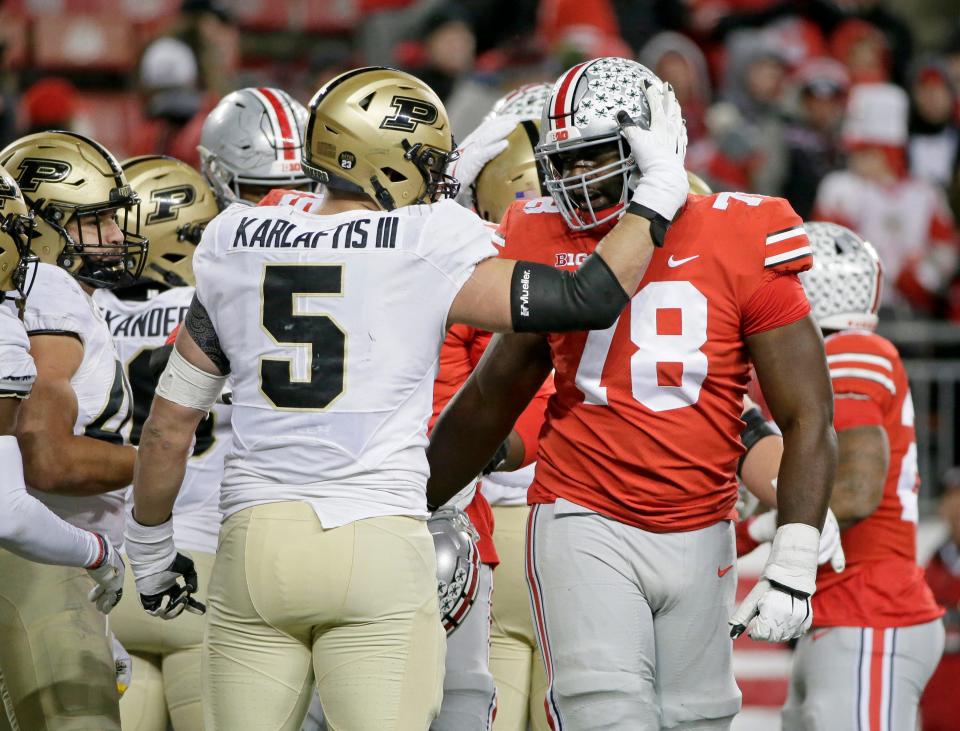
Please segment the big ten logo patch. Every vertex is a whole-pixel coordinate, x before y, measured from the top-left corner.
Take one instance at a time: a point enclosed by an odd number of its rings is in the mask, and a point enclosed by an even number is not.
[[[584,252],[575,253],[571,252],[562,252],[555,255],[555,267],[581,266],[589,255]]]

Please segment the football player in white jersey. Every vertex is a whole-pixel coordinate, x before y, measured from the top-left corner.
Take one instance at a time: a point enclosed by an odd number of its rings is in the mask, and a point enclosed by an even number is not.
[[[4,169],[0,169],[0,301],[12,301],[18,311],[0,306],[0,458],[8,468],[8,474],[0,483],[0,548],[36,562],[86,568],[97,584],[89,597],[107,614],[120,599],[125,566],[120,555],[105,536],[78,528],[63,520],[28,492],[24,481],[21,457],[16,438],[16,424],[21,401],[29,396],[36,377],[36,368],[29,352],[29,339],[17,313],[25,304],[27,291],[34,277],[37,260],[28,247],[34,228],[34,220],[15,182]]]
[[[210,613],[204,651],[204,705],[207,731],[243,728],[297,729],[315,677],[329,729],[426,729],[440,707],[445,639],[439,620],[434,549],[427,527],[425,438],[439,351],[448,323],[460,322],[495,331],[580,330],[610,326],[636,286],[654,249],[689,189],[682,162],[686,136],[672,89],[658,85],[643,89],[643,115],[624,119],[624,138],[644,171],[631,207],[576,273],[560,273],[551,267],[496,258],[489,225],[450,199],[459,187],[444,172],[453,149],[449,122],[438,96],[417,78],[392,69],[367,67],[331,79],[311,101],[303,168],[330,191],[319,216],[280,206],[230,208],[209,224],[193,261],[198,287],[143,429],[134,484],[134,510],[125,533],[128,556],[143,606],[162,615],[176,616],[191,602],[195,584],[181,577],[170,517],[196,428],[229,377],[234,399],[234,444],[227,458],[221,496],[224,519],[208,598]]]
[[[224,97],[208,115],[204,122],[198,147],[201,171],[213,189],[221,209],[235,203],[253,206],[274,188],[313,191],[315,182],[303,172],[301,165],[307,110],[284,90],[268,87],[249,87],[234,91]]]
[[[73,526],[105,535],[115,547],[122,543],[123,487],[131,482],[136,450],[125,443],[130,421],[130,392],[106,325],[90,294],[97,288],[133,282],[142,267],[146,244],[128,225],[135,225],[137,200],[115,158],[97,142],[72,132],[45,132],[21,138],[0,151],[0,161],[17,182],[38,226],[31,246],[41,260],[22,316],[38,373],[31,395],[20,408],[17,431],[27,485],[33,495]],[[3,675],[5,704],[12,728],[54,730],[83,728],[120,729],[115,663],[104,617],[85,600],[91,584],[83,569],[42,565],[2,552],[0,556],[2,611],[11,614],[0,621]]]
[[[99,289],[93,297],[103,312],[132,389],[134,406],[130,442],[136,445],[152,400],[156,381],[151,364],[161,353],[169,336],[184,317],[194,293],[192,258],[205,226],[219,211],[211,188],[197,171],[177,159],[161,156],[143,156],[124,161],[121,166],[133,190],[140,198],[140,230],[150,243],[142,280],[133,286],[116,290]],[[135,601],[123,603],[111,617],[112,629],[134,660],[133,681],[120,702],[122,727],[139,731],[165,731],[168,715],[175,731],[203,731],[200,685],[200,661],[202,640],[206,622],[204,615],[192,614],[175,623],[163,622],[144,613]],[[199,598],[204,600],[215,553],[220,520],[218,503],[224,456],[231,440],[228,395],[219,399],[200,426],[173,515],[177,545],[190,552],[202,588]],[[131,596],[136,593],[130,575],[126,589]]]

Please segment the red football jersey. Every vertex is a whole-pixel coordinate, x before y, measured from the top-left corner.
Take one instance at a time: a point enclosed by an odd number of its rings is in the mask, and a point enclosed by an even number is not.
[[[661,249],[656,249],[641,284],[617,322],[607,330],[548,335],[557,382],[541,437],[536,476],[528,494],[531,503],[553,502],[558,496],[628,524],[658,532],[695,530],[735,516],[737,461],[743,449],[740,440],[742,402],[750,369],[745,337],[798,321],[810,312],[797,273],[811,266],[811,250],[800,219],[784,199],[722,192],[711,196],[690,196]],[[578,268],[610,227],[572,233],[548,197],[512,205],[498,230],[505,257],[532,260],[569,270]]]
[[[880,425],[886,433],[890,452],[890,465],[881,501],[873,514],[842,533],[841,537],[847,561],[846,570],[838,575],[827,564],[818,571],[817,593],[813,596],[814,619],[816,626],[901,627],[927,622],[942,615],[916,560],[916,532],[919,482],[914,424],[914,410],[907,375],[895,346],[883,337],[868,331],[848,330],[826,337],[825,345],[835,397],[835,427],[837,431],[867,425]]]
[[[450,328],[441,348],[439,371],[434,386],[433,411],[428,428],[432,429],[442,410],[463,384],[475,368],[491,339],[493,334],[466,325],[456,324]],[[533,461],[537,451],[537,438],[542,422],[547,397],[553,392],[552,379],[548,379],[519,419],[515,428],[525,444],[525,464]],[[482,563],[494,566],[500,562],[492,538],[493,526],[493,514],[488,502],[479,489],[466,511],[480,536],[478,546]]]

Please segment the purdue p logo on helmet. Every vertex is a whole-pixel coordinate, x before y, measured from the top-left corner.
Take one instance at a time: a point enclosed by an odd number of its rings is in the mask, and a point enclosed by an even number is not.
[[[431,203],[442,197],[455,197],[460,185],[444,172],[453,155],[454,144],[446,112],[440,99],[426,84],[410,74],[386,67],[366,67],[346,72],[333,79],[318,91],[310,102],[303,165],[305,173],[333,190],[368,197],[385,211],[412,204]]]
[[[140,200],[129,184],[118,162],[108,150],[92,139],[73,132],[53,131],[33,134],[20,138],[0,151],[0,162],[20,186],[26,203],[35,216],[36,232],[30,246],[42,261],[60,266],[91,287],[117,287],[132,283],[138,278],[145,262],[148,241],[139,234],[137,210]],[[114,215],[123,237],[121,242],[105,240],[100,220],[106,215]],[[82,220],[91,222],[97,233],[97,240],[84,239]],[[75,224],[75,234],[67,230],[71,223]]]
[[[193,254],[207,224],[219,211],[214,191],[201,174],[182,161],[166,156],[147,155],[129,159],[123,162],[122,167],[132,186],[142,200],[139,212],[141,232],[151,241],[143,277],[171,287],[195,285],[195,279],[192,266]]]

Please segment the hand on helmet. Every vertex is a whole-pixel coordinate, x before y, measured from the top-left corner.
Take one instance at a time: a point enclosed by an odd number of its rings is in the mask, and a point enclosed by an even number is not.
[[[512,114],[503,114],[484,121],[472,132],[468,135],[457,149],[458,157],[448,165],[447,174],[457,179],[461,186],[461,190],[468,190],[487,163],[505,150],[508,144],[506,138],[521,121],[519,116]]]
[[[642,89],[648,103],[651,117],[649,129],[641,129],[624,110],[617,113],[617,118],[622,135],[629,145],[634,159],[642,176],[632,194],[631,205],[636,213],[638,208],[651,213],[648,217],[659,216],[667,222],[672,221],[678,211],[685,203],[689,190],[689,183],[684,165],[687,142],[687,135],[679,104],[670,85],[665,82],[660,86],[652,84]]]
[[[799,637],[812,625],[813,614],[810,599],[815,590],[819,533],[816,528],[805,524],[791,523],[780,527],[774,536],[770,556],[757,584],[730,617],[731,637],[735,639],[747,629],[751,639],[776,643]]]
[[[166,619],[176,618],[185,610],[202,615],[206,610],[205,605],[191,597],[198,590],[198,580],[193,561],[187,556],[176,551],[173,539],[172,518],[157,526],[143,526],[131,514],[128,519],[125,535],[127,553],[134,575],[141,604],[149,614]]]
[[[121,599],[124,579],[125,565],[120,554],[112,545],[108,538],[99,534],[93,534],[101,543],[103,555],[98,563],[87,568],[87,572],[96,583],[88,594],[88,600],[95,604],[98,610],[104,614],[108,614]]]

